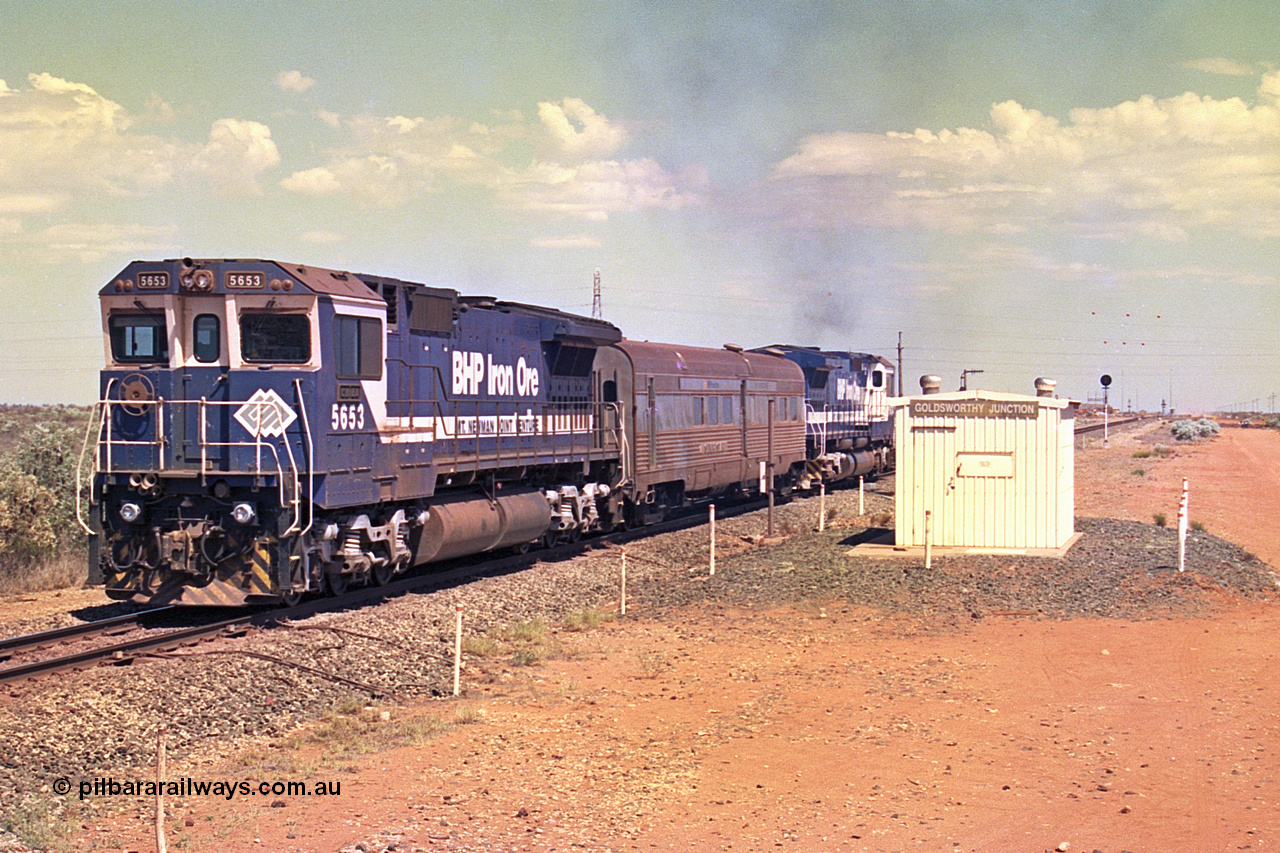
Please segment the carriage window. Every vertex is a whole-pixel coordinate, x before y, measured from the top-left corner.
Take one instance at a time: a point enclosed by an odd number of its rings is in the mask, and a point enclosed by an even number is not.
[[[706,407],[707,423],[714,425],[719,424],[719,411],[720,409],[719,398],[715,397],[708,397],[706,400]]]
[[[727,424],[731,424],[735,422],[734,409],[735,398],[726,396],[721,398],[722,403],[723,423]]]
[[[193,353],[197,362],[204,363],[209,363],[218,361],[220,357],[220,320],[218,316],[210,314],[203,314],[196,317],[193,323]]]
[[[381,325],[379,319],[337,315],[334,322],[335,338],[336,376],[340,379],[380,379],[382,375],[382,358]]]
[[[162,313],[112,316],[109,322],[109,331],[113,360],[123,363],[167,363],[169,359],[165,319]]]
[[[696,425],[702,425],[704,422],[704,398],[700,397],[692,397],[692,403],[693,423]]]
[[[310,360],[311,352],[310,324],[307,316],[300,314],[246,313],[240,317],[240,324],[242,359],[247,362],[286,363],[305,363]]]

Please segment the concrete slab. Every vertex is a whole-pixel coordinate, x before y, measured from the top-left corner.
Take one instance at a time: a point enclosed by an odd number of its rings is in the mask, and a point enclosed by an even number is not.
[[[939,557],[980,554],[985,555],[1010,555],[1062,559],[1083,534],[1076,532],[1067,541],[1063,547],[1055,549],[1039,548],[1011,549],[971,547],[932,547],[932,557]],[[883,535],[852,546],[845,555],[881,559],[902,557],[923,560],[925,549],[921,546],[900,548],[894,545],[894,531],[888,530]]]

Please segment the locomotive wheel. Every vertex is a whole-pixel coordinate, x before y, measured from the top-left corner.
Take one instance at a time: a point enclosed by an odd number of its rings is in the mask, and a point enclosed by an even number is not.
[[[389,563],[373,566],[371,570],[371,577],[372,583],[376,586],[386,586],[391,580],[394,574],[394,566]]]
[[[349,585],[349,576],[345,575],[340,572],[325,572],[325,590],[328,595],[332,597],[339,597],[347,592]]]
[[[300,603],[303,596],[303,592],[292,590],[281,592],[281,601],[285,607],[293,607]]]

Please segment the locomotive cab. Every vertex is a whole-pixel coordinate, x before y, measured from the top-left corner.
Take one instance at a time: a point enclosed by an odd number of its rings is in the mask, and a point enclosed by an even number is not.
[[[318,374],[325,363],[341,363],[342,334],[325,341],[320,332],[322,315],[338,309],[371,317],[380,330],[379,304],[355,288],[318,287],[314,272],[258,261],[195,261],[187,259],[132,264],[100,292],[105,354],[98,409],[98,447],[91,512],[98,536],[89,579],[104,581],[110,598],[209,604],[272,602],[292,596],[298,559],[286,543],[310,522],[311,504],[305,498],[308,456],[315,450],[307,412],[314,411]],[[375,332],[377,374],[381,376],[381,335]]]

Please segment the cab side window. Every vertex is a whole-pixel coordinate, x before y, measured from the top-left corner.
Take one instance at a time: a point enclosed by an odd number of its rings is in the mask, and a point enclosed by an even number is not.
[[[335,351],[336,358],[335,373],[338,379],[380,379],[382,375],[382,329],[380,320],[373,318],[338,315],[334,317]]]

